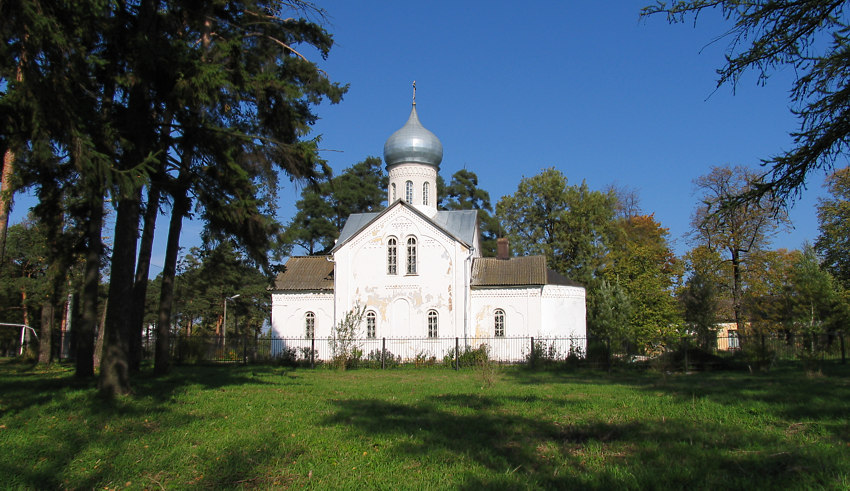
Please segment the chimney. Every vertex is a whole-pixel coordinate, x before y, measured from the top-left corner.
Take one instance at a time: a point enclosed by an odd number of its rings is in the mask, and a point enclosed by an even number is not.
[[[497,259],[503,260],[507,260],[510,256],[509,249],[509,242],[507,238],[502,237],[497,239]]]

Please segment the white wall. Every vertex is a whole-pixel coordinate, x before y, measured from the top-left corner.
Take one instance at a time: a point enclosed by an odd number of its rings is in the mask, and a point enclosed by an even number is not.
[[[305,314],[309,311],[315,313],[315,338],[329,337],[334,323],[333,300],[333,293],[291,293],[273,292],[272,297],[272,328],[274,337],[289,338],[303,338],[306,334]]]
[[[469,268],[468,249],[412,211],[398,204],[334,253],[335,272],[336,314],[338,320],[358,302],[377,313],[377,337],[426,337],[428,333],[427,324],[427,312],[433,308],[439,315],[438,337],[462,336],[465,283],[469,273],[464,268]],[[407,240],[410,236],[417,239],[417,274],[407,275]],[[397,243],[397,275],[387,274],[387,240],[395,236]],[[362,328],[365,337],[365,324]]]

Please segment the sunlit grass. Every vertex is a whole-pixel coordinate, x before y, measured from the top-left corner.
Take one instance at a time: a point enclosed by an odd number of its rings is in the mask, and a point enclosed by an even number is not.
[[[134,395],[109,402],[98,399],[92,382],[76,382],[68,368],[38,369],[8,362],[0,364],[0,471],[4,487],[57,488],[312,487],[316,488],[531,487],[652,488],[846,488],[850,480],[849,369],[834,365],[817,377],[794,371],[760,374],[718,372],[663,376],[657,373],[532,372],[519,368],[500,369],[489,386],[477,370],[417,369],[334,371],[232,366],[179,368],[166,378],[136,377]]]

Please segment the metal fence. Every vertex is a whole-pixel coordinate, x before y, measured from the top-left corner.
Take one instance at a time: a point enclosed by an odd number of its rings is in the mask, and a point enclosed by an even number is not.
[[[427,365],[469,363],[483,359],[500,363],[526,363],[542,352],[551,360],[565,360],[570,357],[583,357],[586,352],[587,340],[583,338],[547,338],[515,337],[471,338],[365,338],[351,340],[346,347],[340,346],[340,341],[328,338],[229,338],[192,336],[175,339],[172,345],[172,354],[177,363],[209,362],[241,362],[245,363],[274,362],[315,365],[333,361],[345,349],[354,364],[386,367],[399,364]]]
[[[474,364],[484,359],[496,363],[540,365],[564,363],[600,368],[631,365],[644,368],[653,364],[680,369],[772,364],[777,362],[798,361],[806,362],[835,361],[846,363],[845,334],[840,332],[807,335],[777,334],[730,335],[700,340],[691,335],[668,338],[651,347],[638,348],[627,342],[608,339],[528,337],[449,338],[363,338],[353,340],[346,346],[350,365],[380,367],[403,365],[427,366],[442,365],[456,367]],[[228,363],[279,363],[308,366],[331,363],[342,350],[337,341],[329,338],[226,338],[192,336],[175,338],[172,343],[173,359],[179,363],[213,362]]]
[[[520,337],[458,338],[364,338],[352,340],[347,347],[348,366],[389,367],[400,365],[465,367],[484,361],[509,364],[548,365],[567,363],[596,368],[653,366],[671,370],[720,367],[763,367],[790,361],[808,364],[828,361],[846,363],[846,334],[842,332],[807,334],[778,333],[741,335],[735,332],[726,335],[700,339],[690,335],[669,338],[651,346],[637,346],[625,340],[574,338]],[[337,341],[327,338],[304,338],[185,336],[174,336],[170,344],[172,359],[179,364],[206,363],[274,363],[307,366],[333,363],[341,348]],[[60,335],[54,339],[55,351],[61,360],[73,356],[69,336]],[[155,336],[149,332],[142,340],[142,359],[153,359]],[[15,356],[25,351],[17,339],[10,339],[0,355]]]

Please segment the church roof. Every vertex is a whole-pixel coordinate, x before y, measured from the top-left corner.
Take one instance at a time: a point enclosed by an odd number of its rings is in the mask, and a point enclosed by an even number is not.
[[[276,276],[272,290],[305,291],[314,291],[318,290],[333,291],[334,287],[333,275],[334,265],[330,260],[330,256],[291,256],[284,266],[284,270]]]
[[[485,258],[474,258],[472,268],[472,287],[505,286],[559,285],[574,286],[583,286],[552,270],[547,268],[545,256],[524,256],[505,259],[501,259],[489,257]]]
[[[350,240],[361,231],[395,206],[403,206],[421,217],[457,240],[469,246],[474,244],[477,222],[477,210],[438,211],[432,219],[414,207],[399,199],[391,206],[380,212],[351,214],[348,218],[333,249],[337,249]]]

